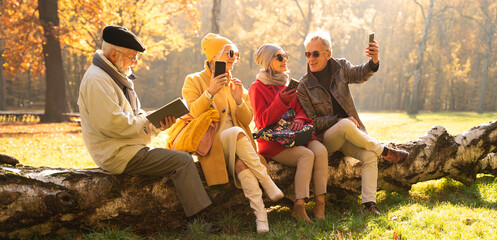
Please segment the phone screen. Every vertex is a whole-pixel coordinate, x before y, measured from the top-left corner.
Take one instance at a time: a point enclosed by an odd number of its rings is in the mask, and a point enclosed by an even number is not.
[[[226,72],[226,62],[222,61],[216,61],[215,64],[215,72],[214,77],[215,77],[222,74]]]
[[[291,79],[286,89],[286,91],[288,91],[295,88],[299,85],[299,82],[296,80],[295,79]]]
[[[374,42],[374,32],[373,32],[369,34],[369,42],[372,43]]]

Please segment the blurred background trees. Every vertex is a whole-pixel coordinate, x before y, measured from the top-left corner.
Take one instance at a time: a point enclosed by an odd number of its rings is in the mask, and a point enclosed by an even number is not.
[[[69,111],[77,111],[77,100],[79,84],[95,50],[101,46],[101,31],[107,24],[118,24],[133,30],[144,42],[148,49],[134,70],[139,77],[134,83],[143,106],[150,108],[158,107],[181,95],[181,88],[186,75],[202,70],[205,57],[201,52],[200,41],[208,32],[218,32],[238,44],[241,57],[233,73],[249,88],[260,67],[253,62],[253,52],[261,45],[268,42],[280,44],[290,55],[289,63],[292,78],[300,78],[306,71],[303,42],[307,33],[321,28],[331,33],[333,48],[332,56],[336,58],[344,57],[354,64],[360,64],[369,60],[364,54],[369,32],[374,32],[380,47],[381,68],[369,82],[351,87],[357,107],[363,111],[406,111],[414,114],[419,111],[473,111],[478,112],[497,111],[497,56],[493,52],[497,27],[497,1],[483,0],[470,1],[458,0],[400,0],[396,1],[378,0],[295,0],[273,1],[251,0],[128,0],[122,1],[100,0],[58,0],[58,16],[61,24],[52,32],[60,42]],[[0,0],[1,7],[0,62],[3,66],[0,79],[0,110],[25,108],[42,109],[47,98],[45,86],[46,66],[42,53],[42,45],[46,40],[39,19],[38,1]]]

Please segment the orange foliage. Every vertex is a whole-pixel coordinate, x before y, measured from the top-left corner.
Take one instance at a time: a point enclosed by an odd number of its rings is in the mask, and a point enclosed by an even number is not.
[[[36,11],[37,1],[8,0],[0,2],[0,23],[2,32],[0,37],[4,48],[3,56],[5,61],[4,66],[4,74],[11,76],[19,72],[23,72],[30,70],[35,76],[42,72],[43,67],[42,52],[42,28],[39,23],[38,12]]]
[[[198,1],[192,0],[126,0],[122,1],[108,0],[58,0],[60,25],[56,33],[60,39],[62,47],[72,53],[81,54],[88,56],[102,45],[101,32],[106,25],[117,24],[128,28],[137,34],[147,47],[147,52],[144,59],[165,59],[166,55],[173,51],[181,50],[191,44],[186,41],[185,35],[197,31],[199,27],[199,20],[198,13],[195,7]],[[0,23],[2,32],[0,37],[5,50],[3,54],[5,61],[5,75],[12,75],[29,70],[33,76],[43,75],[44,67],[41,44],[43,40],[42,29],[39,23],[37,7],[37,1],[7,0],[0,2]]]

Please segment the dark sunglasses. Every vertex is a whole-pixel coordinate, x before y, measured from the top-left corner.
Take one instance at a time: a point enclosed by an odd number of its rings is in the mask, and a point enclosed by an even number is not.
[[[239,58],[239,52],[236,52],[232,49],[225,51],[222,52],[226,52],[228,57],[232,58],[237,57],[235,58]]]
[[[288,57],[287,53],[282,53],[284,54],[278,53],[280,54],[276,54],[275,57],[276,57],[278,61],[282,62],[285,60],[283,59],[288,59]]]
[[[307,57],[308,59],[311,55],[315,58],[318,58],[319,57],[321,53],[327,52],[327,50],[322,52],[317,51],[309,52],[305,52],[306,59]]]

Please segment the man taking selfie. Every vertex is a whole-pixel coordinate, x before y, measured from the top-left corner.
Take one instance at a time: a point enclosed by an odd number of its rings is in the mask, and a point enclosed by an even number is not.
[[[307,72],[301,79],[298,89],[298,98],[308,117],[313,119],[316,133],[318,138],[326,147],[330,156],[337,151],[341,151],[344,155],[359,159],[362,163],[362,202],[366,213],[380,214],[376,204],[376,195],[378,171],[377,166],[378,157],[381,157],[393,163],[402,163],[409,154],[405,151],[388,148],[367,135],[365,127],[359,117],[353,100],[348,85],[354,83],[362,83],[368,80],[379,68],[379,47],[375,41],[370,42],[366,50],[366,55],[371,58],[368,62],[358,66],[353,65],[345,59],[336,59],[331,57],[332,51],[330,33],[323,31],[318,31],[308,34],[304,43],[306,50],[305,54],[308,63]]]

